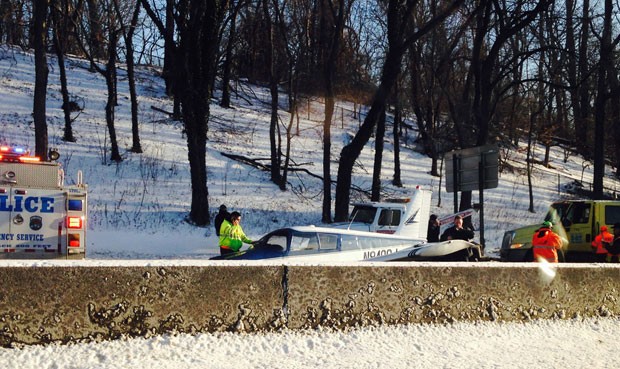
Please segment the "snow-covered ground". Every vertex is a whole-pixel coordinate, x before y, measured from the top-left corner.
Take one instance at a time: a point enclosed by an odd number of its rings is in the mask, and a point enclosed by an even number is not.
[[[617,318],[582,321],[538,322],[523,324],[458,324],[447,326],[384,327],[346,332],[291,332],[263,335],[211,334],[144,339],[66,346],[27,347],[22,349],[0,350],[0,363],[7,368],[107,368],[149,367],[159,368],[298,367],[343,368],[473,367],[615,367],[620,356],[615,342],[620,333]],[[69,91],[84,108],[73,124],[77,143],[62,142],[63,123],[56,61],[51,57],[47,110],[50,147],[59,149],[68,184],[74,182],[80,169],[89,188],[89,210],[86,263],[126,259],[151,261],[155,259],[207,259],[219,253],[213,227],[197,228],[184,221],[189,211],[191,191],[186,142],[181,123],[170,121],[166,115],[149,108],[153,106],[171,111],[172,102],[164,96],[163,82],[147,70],[139,72],[140,136],[144,154],[131,154],[131,127],[128,94],[123,71],[119,71],[119,105],[116,112],[117,135],[124,160],[118,164],[109,162],[109,145],[104,113],[106,88],[103,77],[89,72],[80,60],[69,61]],[[209,202],[213,215],[221,203],[243,214],[242,226],[250,238],[257,238],[271,230],[288,225],[320,224],[322,187],[321,181],[302,172],[290,173],[287,191],[281,191],[269,181],[269,174],[222,156],[222,152],[257,158],[269,158],[268,134],[269,122],[268,90],[244,85],[233,98],[234,109],[222,109],[213,100],[207,151]],[[592,183],[593,164],[573,156],[554,146],[551,155],[552,168],[534,167],[534,213],[528,212],[529,198],[524,168],[524,149],[502,149],[502,159],[518,169],[500,173],[499,187],[484,193],[486,251],[497,257],[504,230],[541,221],[550,202],[567,195],[562,187],[574,180]],[[33,56],[0,45],[0,143],[26,145],[34,150],[34,129],[31,115],[34,78]],[[415,132],[408,132],[401,154],[403,188],[392,187],[393,163],[392,138],[386,138],[382,176],[385,197],[403,196],[419,185],[433,190],[432,212],[442,215],[452,213],[452,196],[439,187],[439,178],[430,176],[430,158],[413,151]],[[298,135],[292,136],[292,161],[316,174],[322,175],[322,106],[319,98],[302,103]],[[335,181],[340,150],[360,124],[352,114],[353,104],[339,102],[332,134],[332,177]],[[357,162],[352,183],[361,189],[371,189],[374,146],[372,139]],[[615,190],[619,187],[606,167],[605,187]],[[534,154],[541,160],[544,151],[538,146]],[[367,200],[354,191],[351,200]],[[288,122],[288,115],[281,109],[281,122]]]
[[[0,366],[4,368],[35,369],[46,368],[122,369],[129,368],[185,369],[266,368],[353,368],[357,369],[374,368],[562,368],[617,368],[620,357],[617,347],[619,324],[617,319],[588,320],[582,321],[541,321],[524,324],[518,323],[501,324],[495,323],[437,325],[414,325],[399,327],[369,328],[347,332],[291,332],[254,335],[242,335],[230,333],[170,336],[65,346],[50,346],[28,347],[18,350],[0,350]]]

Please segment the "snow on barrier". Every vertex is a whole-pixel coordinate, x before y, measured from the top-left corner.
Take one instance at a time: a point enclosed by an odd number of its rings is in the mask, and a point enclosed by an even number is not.
[[[127,337],[148,337],[156,334],[214,332],[221,331],[244,332],[277,331],[283,329],[345,328],[384,324],[429,323],[448,323],[458,321],[525,321],[535,319],[562,319],[591,316],[614,316],[620,314],[619,295],[620,266],[560,264],[556,271],[540,268],[535,264],[395,263],[353,266],[296,266],[292,265],[254,266],[225,265],[191,266],[122,266],[116,267],[60,266],[0,267],[0,345],[7,347],[55,342],[86,342]]]

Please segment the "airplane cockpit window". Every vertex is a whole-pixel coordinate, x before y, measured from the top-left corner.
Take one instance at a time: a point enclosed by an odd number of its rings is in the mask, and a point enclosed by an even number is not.
[[[282,250],[286,250],[287,246],[287,237],[283,235],[272,235],[271,237],[267,238],[264,244],[266,248],[273,248],[278,246],[282,248]]]
[[[377,209],[373,207],[367,206],[355,206],[351,215],[349,221],[354,222],[359,222],[368,224],[372,224],[374,221]]]
[[[341,251],[357,250],[361,247],[358,246],[358,238],[357,236],[347,235],[342,235],[341,238]]]
[[[338,235],[334,234],[329,234],[319,233],[320,249],[323,250],[332,250],[337,248],[338,244]]]
[[[401,212],[400,210],[390,209],[383,209],[381,211],[378,223],[381,226],[397,226],[400,224]]]
[[[318,242],[318,238],[316,233],[308,233],[294,232],[291,239],[290,252],[309,251],[314,251],[318,250],[319,243]]]

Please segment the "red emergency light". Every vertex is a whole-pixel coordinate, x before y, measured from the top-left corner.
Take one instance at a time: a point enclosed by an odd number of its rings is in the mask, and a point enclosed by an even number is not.
[[[68,234],[68,246],[71,247],[80,247],[80,235],[78,234]]]
[[[67,219],[67,228],[72,229],[81,229],[83,220],[81,216],[68,216]]]

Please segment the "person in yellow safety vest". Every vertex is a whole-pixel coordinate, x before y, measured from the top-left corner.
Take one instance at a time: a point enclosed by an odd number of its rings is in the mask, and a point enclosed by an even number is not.
[[[546,220],[539,229],[534,234],[532,240],[533,261],[537,262],[543,259],[551,263],[558,263],[558,250],[560,250],[563,244],[562,238],[552,231],[553,224]]]
[[[610,243],[613,242],[613,235],[608,232],[608,227],[604,225],[600,227],[600,232],[595,238],[592,242],[592,247],[594,248],[595,256],[597,262],[605,262],[607,258],[608,252],[604,242]]]
[[[241,218],[241,214],[235,211],[230,214],[230,221],[224,220],[220,229],[219,246],[221,255],[224,255],[237,252],[239,251],[244,243],[251,244],[250,249],[253,248],[253,241],[246,236],[240,224]]]

